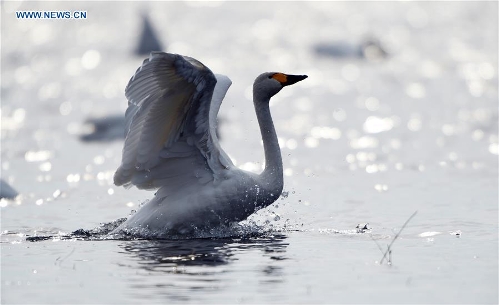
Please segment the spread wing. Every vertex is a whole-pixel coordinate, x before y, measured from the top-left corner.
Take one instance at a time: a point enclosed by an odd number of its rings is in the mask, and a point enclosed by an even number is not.
[[[206,66],[192,58],[175,54],[153,52],[136,72],[125,89],[128,105],[125,116],[125,131],[126,135],[121,164],[115,173],[114,180],[115,185],[135,185],[139,188],[148,189],[157,188],[168,184],[191,183],[195,182],[207,183],[223,176],[225,171],[233,165],[230,160],[220,147],[215,133],[216,117],[223,98],[231,83],[227,77],[221,76],[216,77]]]

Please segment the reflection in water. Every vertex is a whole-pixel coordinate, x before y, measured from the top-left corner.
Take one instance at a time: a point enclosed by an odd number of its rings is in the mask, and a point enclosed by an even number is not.
[[[122,245],[123,249],[128,253],[132,254],[139,258],[141,267],[149,271],[172,272],[170,267],[189,266],[216,266],[228,264],[235,259],[232,257],[239,252],[243,252],[250,249],[258,249],[263,251],[265,255],[274,260],[281,260],[286,259],[283,255],[288,244],[283,242],[287,237],[284,235],[274,235],[269,237],[247,238],[198,239],[176,240],[140,240],[128,241]]]
[[[257,276],[262,284],[279,284],[283,282],[284,274],[280,261],[288,259],[285,254],[288,243],[284,242],[287,237],[283,235],[236,238],[171,240],[142,240],[126,241],[120,245],[124,251],[138,261],[139,272],[137,270],[138,277],[130,277],[129,280],[131,285],[133,297],[152,298],[151,291],[154,291],[154,298],[161,296],[173,300],[193,300],[208,293],[217,293],[235,283],[235,277],[230,273],[240,273],[241,264],[249,273],[255,272],[254,262],[245,261],[243,257],[248,253],[258,251],[262,253],[261,257],[265,263],[263,267],[257,268]],[[122,265],[128,269],[137,267],[137,266]],[[194,292],[202,292],[203,295],[198,295]]]

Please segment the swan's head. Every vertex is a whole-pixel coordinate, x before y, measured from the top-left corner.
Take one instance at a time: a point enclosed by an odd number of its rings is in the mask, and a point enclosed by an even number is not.
[[[255,81],[253,87],[253,94],[255,98],[264,100],[268,99],[279,92],[283,87],[294,84],[308,77],[307,75],[291,75],[282,73],[274,72],[267,72],[258,76]]]

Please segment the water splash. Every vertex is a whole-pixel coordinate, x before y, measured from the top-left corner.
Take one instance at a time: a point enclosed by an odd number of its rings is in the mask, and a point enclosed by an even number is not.
[[[283,227],[279,227],[271,225],[258,225],[255,221],[251,221],[206,229],[192,228],[194,230],[186,230],[185,234],[178,232],[170,234],[152,232],[146,228],[135,228],[132,230],[113,233],[113,231],[121,225],[127,218],[121,218],[108,223],[104,223],[97,227],[89,230],[85,229],[78,229],[68,234],[61,232],[51,234],[47,231],[47,235],[38,235],[35,233],[32,237],[28,234],[23,235],[26,241],[35,242],[51,240],[52,241],[75,240],[89,240],[93,241],[98,240],[178,240],[201,239],[245,238],[260,237],[270,236],[292,230],[292,226],[287,226],[286,223]],[[280,216],[275,215],[278,219]]]

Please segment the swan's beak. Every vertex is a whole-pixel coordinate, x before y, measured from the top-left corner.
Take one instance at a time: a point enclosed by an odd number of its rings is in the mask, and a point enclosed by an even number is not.
[[[284,82],[281,82],[282,87],[291,85],[303,80],[309,76],[305,75],[297,75],[283,74],[286,76]]]

